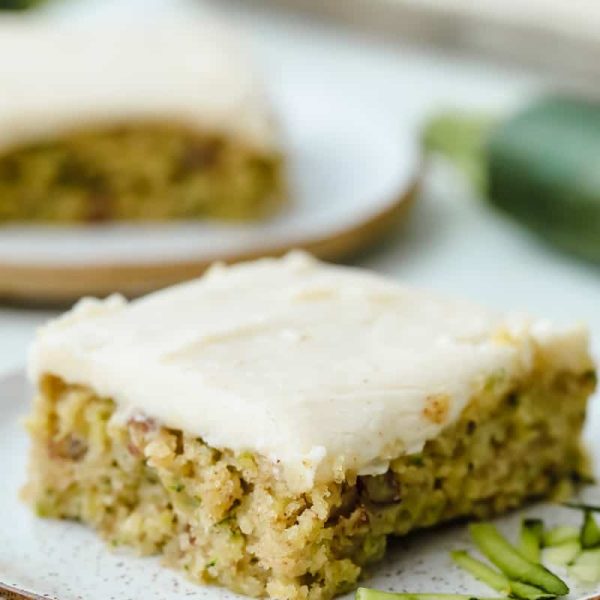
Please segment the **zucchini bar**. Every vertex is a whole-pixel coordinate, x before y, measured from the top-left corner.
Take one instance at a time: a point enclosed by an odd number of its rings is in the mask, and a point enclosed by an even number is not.
[[[115,220],[252,219],[269,216],[284,199],[283,162],[276,128],[263,85],[235,34],[216,21],[196,16],[185,22],[172,17],[163,22],[124,23],[70,24],[40,19],[0,18],[0,131],[0,222],[99,222]]]
[[[30,478],[25,494],[40,516],[79,520],[94,527],[112,546],[129,545],[143,554],[161,553],[166,564],[185,571],[193,581],[218,584],[248,595],[286,600],[326,599],[353,588],[372,563],[384,556],[387,538],[459,518],[488,518],[538,498],[567,493],[587,472],[586,458],[579,441],[588,399],[596,384],[585,329],[559,327],[520,315],[501,316],[463,301],[445,299],[358,269],[323,264],[303,253],[292,253],[281,259],[266,259],[228,267],[217,265],[201,278],[128,303],[117,295],[103,301],[87,299],[40,331],[30,354],[30,373],[38,391],[29,425],[32,442]]]

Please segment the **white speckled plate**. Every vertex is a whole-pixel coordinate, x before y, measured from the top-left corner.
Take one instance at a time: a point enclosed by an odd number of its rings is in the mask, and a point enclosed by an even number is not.
[[[195,586],[176,573],[160,566],[159,561],[152,558],[139,558],[125,552],[112,552],[88,529],[79,524],[39,519],[18,499],[18,491],[25,478],[27,439],[19,421],[29,408],[29,391],[22,375],[15,375],[0,382],[0,546],[0,583],[59,600],[181,600],[192,597],[213,600],[239,598],[234,594],[219,588]],[[465,526],[455,525],[425,533],[420,533],[392,544],[388,557],[373,573],[373,578],[365,583],[387,590],[419,592],[459,593],[491,596],[489,590],[453,566],[448,556],[449,550],[470,546]],[[497,521],[508,534],[514,535],[523,514],[543,517],[548,524],[578,523],[578,512],[541,503]],[[591,413],[587,431],[595,455],[600,460],[600,408],[597,403]],[[594,593],[597,589],[573,585],[571,598],[578,598]],[[600,501],[600,489],[587,491],[590,500]]]

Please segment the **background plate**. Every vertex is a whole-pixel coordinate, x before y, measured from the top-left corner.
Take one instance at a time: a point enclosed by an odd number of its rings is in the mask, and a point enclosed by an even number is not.
[[[18,498],[18,491],[25,479],[27,440],[20,421],[29,408],[29,392],[22,374],[0,381],[0,504],[0,582],[60,600],[179,600],[190,597],[207,600],[233,600],[241,597],[222,589],[192,585],[178,574],[160,566],[156,558],[138,558],[127,553],[110,551],[89,529],[74,523],[38,519]],[[490,596],[490,590],[453,566],[448,555],[449,550],[469,547],[469,536],[464,526],[457,525],[420,533],[394,542],[385,561],[374,570],[373,578],[365,584],[396,591],[458,593]],[[577,524],[581,518],[580,512],[546,504],[538,504],[498,520],[498,524],[510,535],[515,536],[521,517],[525,514],[544,518],[548,525],[570,523]],[[596,409],[588,421],[587,434],[598,468],[600,459],[600,415]],[[595,589],[572,585],[571,599],[594,593]],[[600,501],[600,489],[586,489],[586,498],[590,501]]]
[[[404,216],[412,198],[418,166],[417,142],[410,132],[399,133],[376,109],[358,98],[346,96],[345,89],[323,83],[311,75],[311,71],[294,69],[293,73],[267,78],[285,141],[291,184],[291,204],[273,219],[249,224],[226,224],[214,222],[193,222],[52,227],[4,226],[0,228],[0,296],[21,299],[69,301],[83,294],[105,295],[114,291],[135,295],[196,276],[213,261],[246,259],[266,254],[280,254],[292,248],[302,247],[325,259],[335,260],[351,254],[378,240],[391,225]]]

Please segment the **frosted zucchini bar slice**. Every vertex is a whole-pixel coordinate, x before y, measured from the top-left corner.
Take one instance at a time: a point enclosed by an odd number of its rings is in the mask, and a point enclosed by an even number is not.
[[[210,18],[196,16],[186,19],[170,17],[160,22],[71,24],[41,19],[35,20],[0,18],[0,131],[0,222],[98,222],[114,220],[227,219],[253,219],[271,214],[284,199],[282,152],[264,87],[236,34]]]
[[[579,440],[588,398],[596,384],[585,331],[580,328],[560,329],[540,320],[494,314],[468,303],[437,297],[360,270],[323,264],[302,253],[212,270],[201,278],[128,303],[116,296],[103,301],[87,299],[41,330],[31,352],[30,372],[39,390],[29,425],[33,446],[27,496],[41,516],[77,519],[93,526],[110,544],[131,546],[143,553],[161,553],[166,563],[185,571],[194,581],[216,583],[249,595],[288,599],[326,599],[355,587],[368,565],[384,556],[387,538],[461,517],[483,518],[506,511],[532,499],[566,492],[587,470]]]

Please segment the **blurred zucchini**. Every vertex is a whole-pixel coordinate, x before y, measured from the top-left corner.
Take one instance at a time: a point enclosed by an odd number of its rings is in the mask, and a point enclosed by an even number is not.
[[[430,120],[422,135],[422,144],[426,153],[434,152],[442,154],[452,161],[455,166],[461,170],[474,186],[478,192],[485,192],[487,185],[486,151],[485,147],[489,134],[497,121],[487,116],[458,111],[438,114]]]
[[[491,202],[552,243],[580,256],[600,262],[600,104],[571,98],[553,97],[541,100],[505,120],[494,121],[480,116],[470,116],[460,113],[440,115],[430,121],[423,134],[423,146],[426,153],[441,153],[465,173],[476,188],[487,196]]]
[[[0,0],[0,10],[23,10],[34,7],[44,2],[44,0]]]

